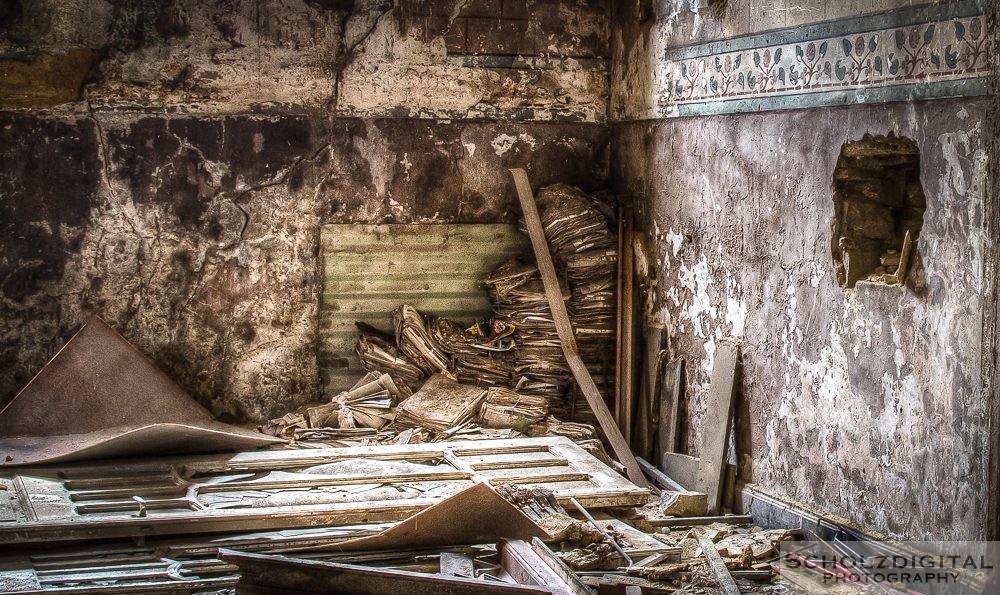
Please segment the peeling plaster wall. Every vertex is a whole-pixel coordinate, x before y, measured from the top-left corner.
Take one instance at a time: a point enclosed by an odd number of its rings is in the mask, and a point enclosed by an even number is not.
[[[319,226],[325,222],[512,222],[517,219],[516,196],[506,173],[508,167],[526,167],[539,184],[566,181],[594,190],[605,177],[607,133],[594,126],[574,124],[450,123],[408,120],[312,119],[305,116],[246,116],[206,117],[105,114],[80,118],[18,115],[0,116],[0,195],[0,357],[6,370],[0,391],[11,397],[89,314],[98,313],[135,343],[185,388],[225,419],[261,420],[320,397],[317,364],[317,310],[319,295]]]
[[[605,127],[607,34],[606,3],[572,0],[526,2],[429,0],[147,2],[27,1],[4,2],[0,22],[0,336],[0,405],[15,394],[90,314],[100,314],[220,418],[238,422],[260,421],[321,398],[317,356],[320,280],[319,229],[323,223],[513,222],[519,212],[507,167],[526,167],[537,184],[565,181],[593,190],[605,185],[608,163],[608,132]],[[524,36],[487,36],[495,28],[524,26]]]
[[[80,99],[98,107],[126,108],[153,106],[190,113],[299,108],[328,111],[347,116],[604,121],[607,103],[608,0],[356,0],[252,2],[248,0],[192,0],[111,2],[104,0],[13,0],[0,32],[0,108],[49,107]]]
[[[658,2],[644,14],[623,10],[613,44],[613,93],[612,177],[619,189],[639,199],[641,221],[655,240],[659,289],[656,315],[667,324],[674,356],[688,360],[685,448],[696,456],[716,341],[730,335],[742,340],[743,370],[737,412],[737,450],[740,478],[783,497],[896,537],[919,539],[984,539],[987,533],[990,400],[983,388],[983,308],[988,305],[985,265],[996,242],[984,221],[993,101],[974,98],[884,104],[858,93],[855,107],[795,110],[797,98],[776,98],[772,105],[794,108],[784,112],[760,103],[761,114],[730,105],[725,115],[661,118],[654,98],[663,81],[655,78],[664,48],[756,31],[752,12],[748,29],[731,15],[709,24],[685,2]],[[916,140],[921,152],[921,179],[929,205],[906,287],[860,285],[853,291],[838,287],[831,258],[832,178],[841,146],[847,141],[891,131]],[[726,11],[742,10],[746,3],[728,1]]]

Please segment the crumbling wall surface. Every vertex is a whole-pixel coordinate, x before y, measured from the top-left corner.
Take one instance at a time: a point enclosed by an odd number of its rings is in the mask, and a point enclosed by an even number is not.
[[[83,99],[98,107],[160,106],[187,112],[224,112],[301,107],[363,117],[423,117],[603,121],[607,105],[608,0],[370,0],[318,2],[283,0],[273,2],[172,0],[168,2],[84,0],[23,2],[9,2],[0,27],[0,107],[48,107]]]
[[[608,2],[597,0],[558,1],[552,0],[453,0],[433,2],[408,0],[373,24],[369,34],[355,46],[341,74],[336,106],[341,113],[362,116],[392,116],[604,121],[607,103]]]
[[[11,397],[90,314],[100,314],[217,415],[230,420],[262,420],[319,397],[317,358],[317,311],[320,292],[319,229],[323,222],[513,222],[516,200],[506,167],[527,167],[540,182],[566,179],[592,189],[605,178],[607,133],[590,124],[440,123],[414,120],[313,119],[304,115],[191,117],[142,114],[100,113],[83,117],[7,114],[0,119],[0,301],[0,359],[6,372],[0,382],[3,399]]]
[[[516,200],[506,167],[526,167],[538,183],[565,181],[595,190],[607,178],[607,132],[602,126],[607,106],[608,0],[281,0],[277,1],[15,0],[0,3],[0,365],[0,404],[12,397],[90,313],[102,315],[217,415],[231,421],[259,421],[319,397],[317,306],[322,292],[318,229],[325,222],[508,222],[516,219]]]
[[[885,14],[852,8],[815,27],[789,27],[791,3],[764,3],[784,8],[784,21],[766,22],[769,10],[750,12],[745,28],[735,16],[754,2],[711,3],[664,0],[641,9],[623,5],[613,39],[612,88],[612,177],[618,187],[638,198],[641,223],[656,240],[659,286],[656,313],[667,324],[675,356],[688,361],[686,445],[696,451],[716,342],[729,335],[743,341],[743,369],[737,413],[737,451],[740,479],[885,534],[914,539],[983,539],[987,534],[987,512],[994,501],[988,488],[991,396],[983,370],[996,354],[984,351],[984,317],[995,232],[987,223],[987,166],[993,128],[992,99],[985,98],[991,56],[979,3],[963,2],[906,7],[894,2],[869,3]],[[924,221],[906,287],[860,283],[852,290],[838,286],[831,252],[834,172],[843,143],[891,133],[914,140],[920,152],[920,179],[926,199]],[[795,3],[830,8],[835,3]],[[726,16],[710,16],[713,4]]]
[[[691,445],[696,445],[717,339],[737,336],[743,343],[743,382],[738,424],[749,435],[738,446],[741,477],[795,500],[811,503],[873,529],[911,538],[982,539],[987,500],[985,483],[988,406],[980,391],[980,363],[983,224],[981,210],[985,179],[984,102],[786,113],[781,117],[750,115],[622,126],[615,132],[620,179],[642,180],[632,190],[649,198],[649,220],[657,241],[662,310],[677,356],[687,359]],[[837,285],[830,250],[830,224],[834,209],[830,183],[842,144],[887,127],[918,142],[929,209],[906,287],[864,284],[848,291]]]
[[[995,395],[990,401],[991,409],[989,491],[996,498],[1000,491],[1000,399],[994,398],[1000,391],[1000,281],[1000,196],[1000,60],[994,59],[991,85],[992,103],[989,107],[985,130],[988,159],[985,203],[983,215],[989,241],[986,245],[984,275],[987,281],[985,291],[983,358],[983,395]],[[987,7],[987,35],[994,47],[1000,49],[1000,3],[993,2]],[[992,540],[1000,539],[1000,507],[995,504],[989,507],[987,518],[989,527],[988,538]]]

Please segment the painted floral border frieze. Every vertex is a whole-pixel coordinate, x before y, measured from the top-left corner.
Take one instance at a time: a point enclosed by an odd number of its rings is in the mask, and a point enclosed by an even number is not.
[[[719,102],[854,89],[862,90],[986,77],[991,69],[992,53],[983,15],[944,21],[750,49],[664,62],[657,106],[661,116],[675,115],[680,105]]]

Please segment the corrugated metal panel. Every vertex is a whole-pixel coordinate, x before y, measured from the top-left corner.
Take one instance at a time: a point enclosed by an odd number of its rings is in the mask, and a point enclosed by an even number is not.
[[[324,263],[324,287],[320,309],[322,370],[328,392],[338,392],[350,387],[363,373],[354,350],[358,335],[354,322],[362,321],[387,331],[392,329],[391,312],[402,303],[413,305],[422,313],[431,313],[462,321],[470,321],[490,314],[492,310],[485,291],[478,284],[483,277],[509,258],[530,255],[530,242],[513,225],[449,224],[380,225],[338,224],[323,226],[322,243]]]

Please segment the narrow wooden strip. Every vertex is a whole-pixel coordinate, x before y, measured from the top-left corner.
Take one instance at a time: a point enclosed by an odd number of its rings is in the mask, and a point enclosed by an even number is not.
[[[640,457],[637,457],[637,461],[641,468],[654,483],[663,490],[685,492],[688,490],[668,476],[666,473],[656,468],[647,461]]]
[[[660,400],[657,456],[652,460],[656,462],[665,453],[677,452],[677,435],[679,403],[683,395],[684,360],[673,360],[665,365],[661,386]]]
[[[738,358],[738,348],[735,342],[725,340],[717,342],[710,389],[703,424],[700,454],[701,458],[696,489],[707,493],[709,513],[719,513],[721,506],[723,493],[723,477],[725,473],[728,453],[728,445],[735,393],[735,377]]]
[[[579,576],[571,569],[546,546],[537,536],[532,539],[531,549],[555,574],[559,576],[573,594],[574,595],[594,595],[594,591],[583,583]]]
[[[621,281],[620,285],[619,304],[620,335],[619,364],[620,368],[617,401],[618,422],[626,441],[631,442],[633,401],[634,395],[634,331],[635,324],[633,308],[635,287],[634,286],[634,241],[632,221],[633,217],[633,209],[630,201],[621,209],[619,274]]]
[[[523,169],[516,168],[510,170],[514,179],[529,234],[552,314],[568,365],[579,387],[619,461],[625,466],[629,480],[641,487],[648,487],[648,483],[633,455],[627,441],[619,430],[605,402],[584,363],[578,354],[573,328],[566,310],[555,269],[527,175]]]
[[[718,583],[720,588],[725,595],[740,595],[740,591],[714,544],[704,533],[698,531],[697,536],[698,542],[707,561]]]
[[[651,526],[658,527],[683,527],[707,525],[718,522],[736,525],[749,524],[753,523],[752,517],[748,515],[726,515],[724,516],[684,517],[661,519],[654,519],[647,521]]]

